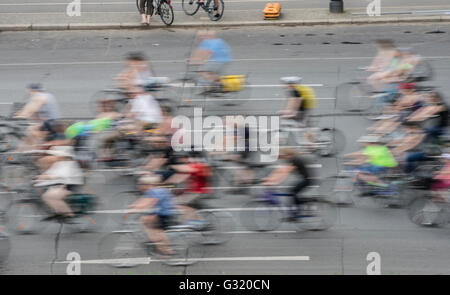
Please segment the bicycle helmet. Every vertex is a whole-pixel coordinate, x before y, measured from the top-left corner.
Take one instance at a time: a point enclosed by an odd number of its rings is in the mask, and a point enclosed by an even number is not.
[[[41,83],[31,83],[27,85],[27,89],[32,90],[38,91],[42,91],[44,89]]]
[[[302,78],[297,76],[290,76],[288,77],[284,77],[280,78],[280,81],[286,84],[299,84],[302,80]]]

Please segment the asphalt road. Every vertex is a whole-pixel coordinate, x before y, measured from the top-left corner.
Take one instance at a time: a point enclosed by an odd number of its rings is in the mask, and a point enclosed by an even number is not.
[[[163,266],[158,261],[127,270],[116,270],[100,264],[82,264],[82,274],[338,274],[365,274],[368,263],[365,258],[369,252],[378,252],[381,256],[382,274],[450,274],[448,228],[419,228],[409,221],[404,210],[381,208],[369,201],[358,201],[355,207],[339,209],[338,222],[332,229],[322,232],[296,231],[296,227],[286,223],[275,233],[249,233],[241,226],[238,212],[233,213],[237,223],[236,234],[227,245],[200,248],[201,254],[206,260],[185,268]],[[292,27],[288,28],[271,27],[243,29],[225,29],[218,32],[232,47],[235,61],[228,71],[231,74],[248,74],[252,86],[251,100],[238,107],[219,108],[212,102],[205,106],[205,114],[273,114],[282,107],[283,92],[277,85],[281,76],[300,75],[307,84],[313,84],[320,100],[317,113],[339,112],[334,106],[334,92],[337,84],[354,79],[358,74],[356,68],[368,64],[375,51],[371,41],[380,37],[395,39],[402,46],[412,46],[430,61],[435,70],[436,78],[430,84],[438,86],[445,95],[449,93],[448,77],[450,70],[448,48],[450,41],[450,25],[413,25],[394,26],[381,25],[377,26]],[[111,77],[121,69],[122,55],[131,50],[143,50],[148,54],[158,75],[174,78],[183,76],[184,66],[183,60],[189,53],[195,31],[162,29],[147,32],[135,31],[101,31],[0,33],[0,100],[2,112],[6,112],[10,102],[22,100],[24,85],[32,81],[40,81],[57,96],[66,117],[90,117],[89,100],[95,91],[111,85]],[[50,274],[50,263],[54,258],[54,239],[59,226],[52,224],[40,235],[12,236],[12,248],[9,260],[0,270],[1,274]],[[100,237],[115,226],[108,221],[101,233],[75,234],[63,232],[58,249],[58,260],[64,260],[69,252],[78,252],[83,260],[98,260],[97,247]],[[355,116],[339,118],[325,118],[319,123],[324,126],[333,124],[347,135],[347,152],[358,150],[356,140],[370,123],[367,119]],[[111,200],[113,194],[130,188],[130,182],[112,172],[105,175],[105,183],[95,183],[99,178],[91,180],[95,192],[106,200]],[[239,208],[247,200],[247,196],[235,196],[223,193],[223,197],[215,205],[225,208]],[[321,165],[316,171],[323,177],[335,175],[338,169],[335,159],[318,159],[316,163]],[[281,261],[286,256],[310,256],[308,261],[295,260]],[[54,273],[65,274],[66,264],[55,264]],[[258,261],[245,261],[245,257],[257,257]],[[223,257],[232,257],[233,261],[219,261]],[[182,109],[179,114],[189,114],[190,109]]]

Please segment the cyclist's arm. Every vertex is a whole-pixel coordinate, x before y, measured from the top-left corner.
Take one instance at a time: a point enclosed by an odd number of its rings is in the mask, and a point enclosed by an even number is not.
[[[164,165],[167,161],[167,159],[165,158],[152,158],[144,167],[144,169],[150,170],[154,170],[158,169]]]
[[[41,96],[36,96],[29,102],[24,106],[22,110],[17,113],[16,113],[15,117],[20,118],[29,118],[38,112],[40,108],[44,105],[46,101],[44,100],[46,99]]]
[[[392,150],[393,153],[397,155],[399,155],[412,149],[419,145],[425,138],[426,135],[424,134],[421,134],[417,135],[411,135],[407,137],[404,141],[404,143],[397,147],[393,149]]]
[[[134,203],[129,206],[129,208],[137,210],[141,210],[150,209],[154,207],[157,203],[158,199],[154,198],[149,198],[143,197],[139,199]]]
[[[286,165],[275,169],[269,176],[264,179],[263,185],[277,185],[287,179],[290,174],[295,168],[293,165]]]
[[[205,62],[210,58],[211,54],[212,53],[208,50],[202,49],[196,49],[190,59],[188,60],[190,64],[201,64]]]

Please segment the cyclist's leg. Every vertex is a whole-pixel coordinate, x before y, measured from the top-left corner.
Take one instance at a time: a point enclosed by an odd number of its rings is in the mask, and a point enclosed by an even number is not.
[[[180,196],[176,197],[177,209],[181,211],[182,213],[182,218],[184,221],[193,220],[200,220],[200,217],[196,210],[197,204],[197,198],[199,198],[199,194],[191,193],[187,193]]]
[[[48,189],[42,196],[42,200],[57,214],[68,216],[74,216],[70,208],[64,199],[71,193],[66,187],[62,185],[53,186]]]
[[[304,179],[296,183],[296,185],[292,188],[290,192],[293,196],[293,198],[294,204],[297,209],[297,211],[304,202],[301,197],[300,192],[301,192],[306,189],[310,184],[311,186],[311,180],[309,179]]]
[[[170,254],[174,252],[170,248],[170,244],[167,236],[164,230],[167,228],[169,221],[168,222],[169,216],[164,216],[152,214],[150,215],[141,216],[140,220],[143,226],[148,239],[150,241],[155,244],[156,249],[160,252],[164,254]]]

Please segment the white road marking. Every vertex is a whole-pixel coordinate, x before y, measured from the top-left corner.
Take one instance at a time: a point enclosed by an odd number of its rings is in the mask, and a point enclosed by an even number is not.
[[[241,62],[251,62],[274,61],[319,61],[342,60],[372,60],[373,57],[309,57],[298,58],[265,58],[243,59],[234,59],[234,61]],[[88,65],[111,64],[122,64],[124,61],[79,61],[77,62],[44,62],[22,63],[0,63],[0,66],[35,66],[58,65]],[[185,63],[185,60],[155,60],[151,63]],[[425,59],[450,59],[450,56],[424,56]]]
[[[220,257],[202,258],[182,259],[184,258],[176,259],[170,259],[171,262],[188,262],[192,261],[201,262],[216,262],[239,261],[310,261],[310,256],[262,256],[260,257]],[[108,259],[88,260],[76,261],[81,264],[149,264],[152,262],[163,262],[168,260],[158,259],[151,259],[151,257],[140,257],[135,258]],[[62,264],[75,263],[72,259],[71,261],[57,261],[58,264]]]

